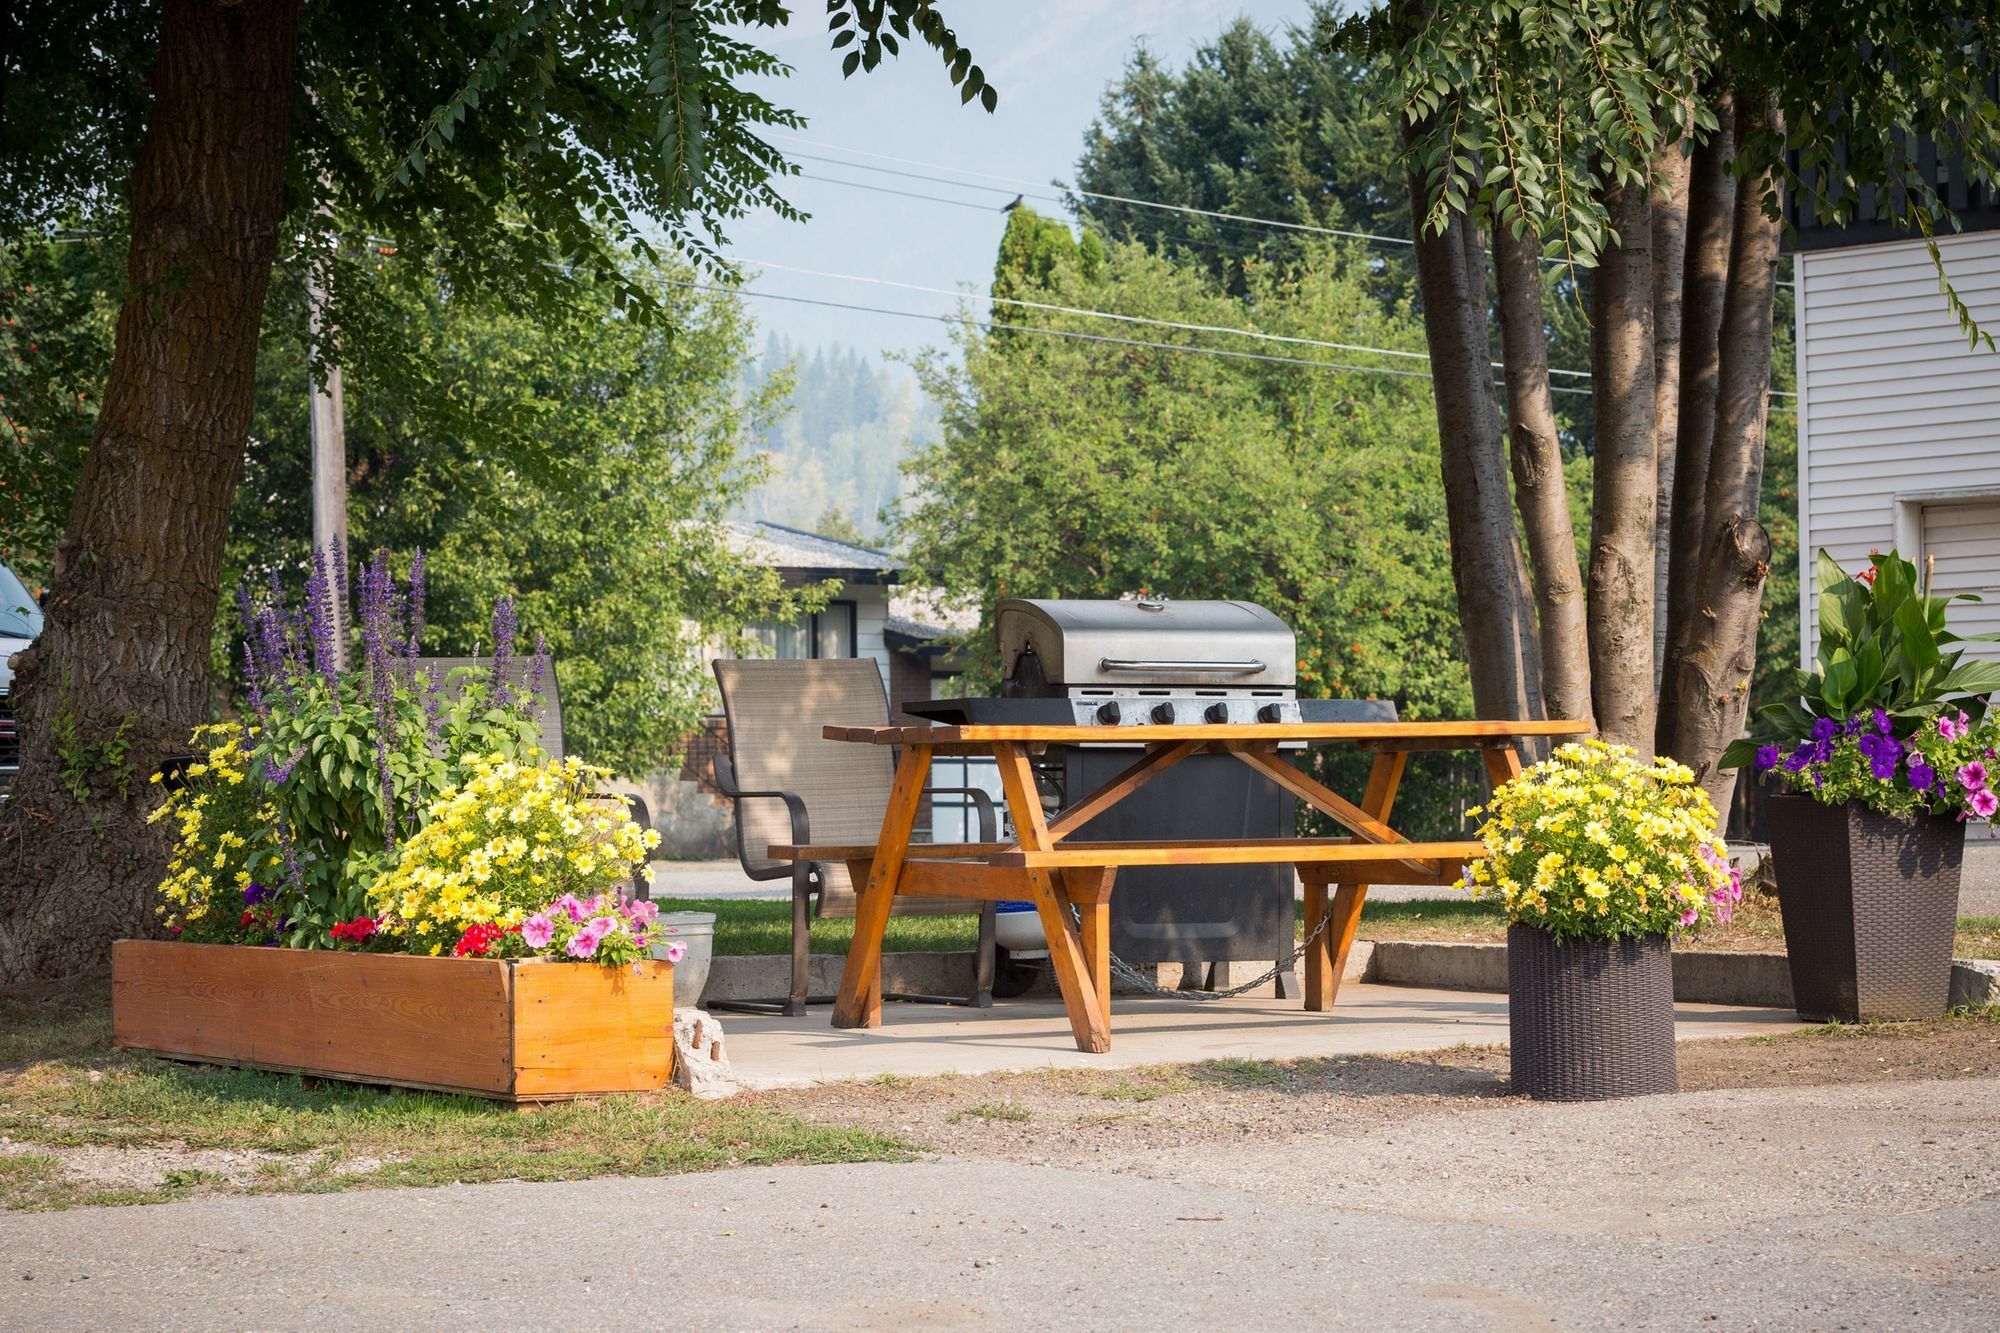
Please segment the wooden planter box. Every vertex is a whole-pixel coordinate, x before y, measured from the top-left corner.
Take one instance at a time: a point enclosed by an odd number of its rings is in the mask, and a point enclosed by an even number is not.
[[[669,1082],[674,1057],[672,965],[658,960],[615,969],[585,963],[446,958],[125,940],[114,944],[113,1044],[176,1058],[460,1093],[523,1102],[662,1088]]]

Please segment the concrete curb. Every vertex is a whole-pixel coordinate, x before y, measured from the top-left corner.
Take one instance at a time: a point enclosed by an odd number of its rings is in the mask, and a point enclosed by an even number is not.
[[[1427,941],[1355,941],[1342,980],[1439,989],[1504,992],[1508,989],[1506,944]],[[1782,952],[1676,951],[1673,956],[1675,996],[1678,1001],[1784,1009],[1793,1005],[1788,959]],[[957,951],[884,954],[884,986],[892,992],[956,996],[970,987],[973,953]],[[780,997],[788,990],[790,959],[783,955],[721,956],[713,959],[702,1002]],[[1950,1002],[1955,1008],[2000,1004],[2000,961],[1962,959],[1953,961]],[[843,958],[838,955],[813,955],[809,993],[824,996],[837,990]],[[1171,987],[1179,980],[1179,968],[1162,964],[1158,982]],[[1046,975],[1036,991],[1054,991]]]

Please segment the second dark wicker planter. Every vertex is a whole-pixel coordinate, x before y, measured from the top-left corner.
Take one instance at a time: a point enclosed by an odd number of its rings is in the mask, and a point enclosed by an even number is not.
[[[1964,825],[1953,818],[1920,814],[1888,816],[1856,803],[1830,806],[1803,795],[1783,794],[1768,798],[1769,831],[1797,1011],[1805,1020],[1850,1022],[1934,1018],[1947,1010],[1962,865]]]
[[[1677,1091],[1671,950],[1667,936],[1612,941],[1582,940],[1559,943],[1540,929],[1515,923],[1508,931],[1510,1054],[1513,1090],[1529,1097],[1557,1100],[1598,1100]]]

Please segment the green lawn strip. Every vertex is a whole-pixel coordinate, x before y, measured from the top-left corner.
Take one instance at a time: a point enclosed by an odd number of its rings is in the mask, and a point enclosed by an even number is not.
[[[656,900],[661,910],[712,912],[716,914],[714,955],[788,955],[791,948],[791,903],[787,900],[763,900],[678,898]],[[892,952],[971,950],[976,947],[978,921],[974,915],[896,916],[890,919],[885,935],[885,950]],[[853,918],[815,918],[811,923],[811,952],[844,955],[853,937]]]
[[[62,1003],[0,1001],[15,1060],[0,1067],[0,1135],[34,1150],[0,1157],[0,1207],[29,1208],[158,1201],[200,1193],[276,1193],[501,1180],[558,1180],[610,1175],[662,1175],[735,1166],[908,1159],[912,1151],[892,1138],[859,1129],[818,1125],[751,1103],[699,1101],[676,1091],[563,1103],[528,1111],[469,1097],[384,1089],[260,1072],[191,1065],[109,1051],[103,1038],[78,1051],[78,1035],[94,1020],[102,1033],[107,997],[101,989]],[[154,1187],[113,1190],[58,1170],[60,1149],[86,1147],[154,1147],[228,1150],[272,1155],[232,1180],[199,1170],[170,1171]]]

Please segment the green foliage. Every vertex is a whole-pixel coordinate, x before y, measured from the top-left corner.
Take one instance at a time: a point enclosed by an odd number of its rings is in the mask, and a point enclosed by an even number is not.
[[[1904,736],[1951,708],[1962,710],[1976,721],[1984,714],[1987,694],[2000,688],[2000,663],[1964,659],[1965,649],[1951,646],[1967,640],[1947,629],[1947,607],[1951,600],[1978,600],[1970,594],[1934,597],[1920,581],[1916,567],[1893,552],[1874,556],[1867,577],[1850,576],[1822,549],[1816,562],[1820,637],[1816,671],[1793,670],[1790,678],[1794,699],[1767,704],[1757,715],[1758,739],[1795,743],[1828,730],[1821,720],[1844,726],[1851,717],[1881,709]],[[1757,740],[1739,740],[1723,755],[1723,767],[1739,767],[1754,758]]]
[[[969,332],[958,337],[961,366],[933,354],[918,361],[919,377],[943,410],[943,438],[908,464],[915,497],[900,510],[901,532],[922,575],[986,616],[1001,596],[1113,597],[1143,589],[1183,597],[1245,597],[1270,606],[1300,630],[1300,683],[1309,692],[1393,698],[1413,716],[1451,716],[1468,705],[1431,439],[1431,410],[1423,381],[1032,337],[1006,341]],[[1421,332],[1406,309],[1383,310],[1364,286],[1365,258],[1326,250],[1294,278],[1256,267],[1255,327],[1278,333],[1347,338],[1373,345],[1421,347]],[[1111,244],[1095,283],[1069,258],[1051,265],[1047,302],[1243,328],[1245,309],[1211,279],[1132,244]],[[990,623],[967,635],[978,685],[994,684]],[[1036,312],[1038,327],[1100,331],[1102,325],[1082,317]],[[1036,226],[1018,209],[1012,227]]]
[[[107,733],[87,734],[66,696],[58,705],[50,724],[63,785],[78,805],[86,805],[99,790],[107,791],[121,801],[129,798],[135,770],[129,756],[129,735],[135,719],[130,712],[120,716],[117,726]]]
[[[1880,219],[1927,238],[1941,225],[1957,226],[1927,167],[1927,154],[1956,162],[1953,175],[1991,184],[2000,174],[2000,110],[1989,84],[2000,49],[2000,20],[1992,6],[1968,7],[1890,0],[1834,5],[1805,0],[1666,0],[1610,5],[1584,0],[1501,0],[1481,5],[1387,3],[1349,16],[1321,12],[1318,35],[1325,46],[1380,58],[1395,75],[1390,97],[1409,129],[1411,166],[1422,182],[1422,227],[1439,232],[1452,211],[1465,210],[1476,222],[1534,236],[1563,259],[1589,267],[1614,239],[1600,194],[1603,183],[1645,184],[1653,157],[1667,146],[1705,140],[1716,128],[1713,94],[1725,88],[1775,116],[1739,141],[1732,170],[1746,181],[1770,171],[1819,222],[1852,222],[1865,199]],[[1980,340],[1969,309],[1947,283],[1946,296],[1970,336]],[[1780,216],[1774,188],[1762,200],[1767,215]]]
[[[1408,236],[1409,194],[1397,130],[1381,74],[1366,57],[1321,49],[1311,30],[1338,17],[1338,6],[1319,0],[1304,29],[1292,29],[1283,45],[1242,17],[1197,49],[1185,69],[1169,70],[1142,44],[1105,95],[1077,166],[1077,185],[1084,191],[1311,226]],[[1238,286],[1247,258],[1297,263],[1315,244],[1311,235],[1079,195],[1076,205],[1092,228],[1185,257]]]
[[[120,252],[109,243],[79,237],[75,241],[37,239],[0,247],[0,558],[32,588],[48,581],[52,554],[68,514],[69,503],[96,418],[124,277]]]

